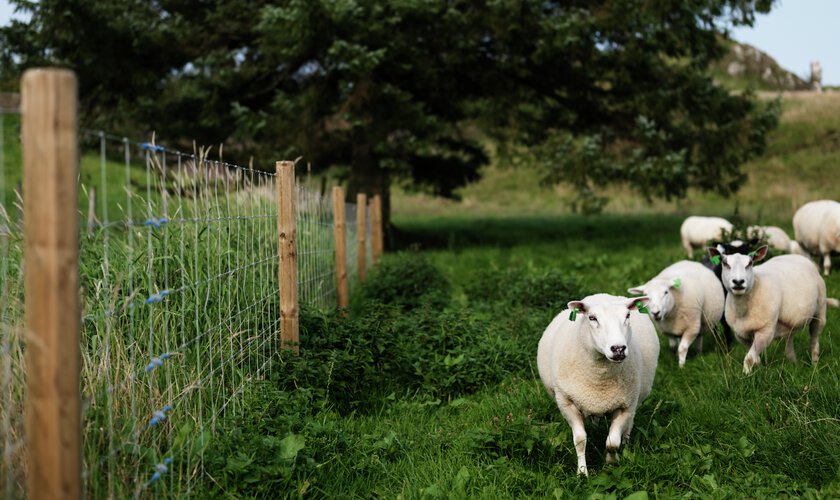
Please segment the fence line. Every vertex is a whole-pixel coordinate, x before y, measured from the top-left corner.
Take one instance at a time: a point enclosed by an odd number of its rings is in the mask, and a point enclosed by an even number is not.
[[[227,417],[241,414],[248,386],[267,377],[280,353],[281,305],[278,178],[276,173],[225,162],[208,147],[188,153],[95,130],[79,129],[81,156],[78,181],[79,259],[81,316],[82,482],[86,497],[136,497],[148,494],[189,495],[204,475],[207,445]],[[27,366],[23,358],[22,233],[12,215],[18,196],[10,187],[21,177],[16,114],[0,113],[0,405],[0,444],[3,450],[0,483],[7,499],[23,495],[30,460],[23,422]],[[337,307],[337,292],[333,200],[297,184],[294,188],[298,279],[299,304],[325,309]],[[358,244],[372,245],[370,217],[363,217],[364,234],[359,233],[357,218],[369,209],[344,202],[347,274],[352,283],[359,275]]]

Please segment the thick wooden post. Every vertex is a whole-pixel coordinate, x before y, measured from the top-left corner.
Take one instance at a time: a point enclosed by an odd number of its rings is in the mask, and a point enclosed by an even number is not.
[[[78,167],[77,120],[77,85],[75,76],[71,71],[55,69],[33,69],[25,72],[21,81],[22,99],[22,133],[24,173],[24,230],[27,396],[28,498],[47,499],[81,498],[81,473],[80,372],[79,234],[77,186]]]
[[[358,248],[357,252],[358,264],[358,275],[361,282],[365,282],[366,270],[366,261],[367,221],[366,217],[367,213],[367,198],[365,193],[357,193],[357,232]]]
[[[374,195],[372,199],[371,210],[371,227],[372,249],[372,265],[377,266],[383,251],[383,235],[382,218],[381,199],[380,195]]]
[[[332,194],[333,200],[335,251],[336,267],[337,293],[337,299],[338,307],[345,309],[349,307],[349,297],[347,273],[346,228],[345,205],[345,194],[343,188],[339,186],[334,186]]]
[[[298,300],[297,258],[296,241],[297,236],[296,231],[295,185],[294,162],[288,161],[278,161],[276,165],[278,197],[279,269],[280,297],[280,327],[281,347],[291,347],[296,354],[299,349]]]

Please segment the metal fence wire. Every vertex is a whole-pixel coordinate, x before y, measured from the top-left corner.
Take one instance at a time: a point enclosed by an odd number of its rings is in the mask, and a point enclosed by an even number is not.
[[[279,356],[278,197],[274,168],[257,169],[224,162],[216,149],[202,148],[187,154],[152,142],[136,141],[99,131],[81,129],[79,135],[81,154],[78,188],[80,229],[81,367],[84,496],[98,498],[138,497],[148,494],[187,496],[204,476],[205,450],[228,416],[243,412],[243,395],[250,384],[271,374],[271,360]],[[25,384],[21,194],[20,114],[0,111],[0,445],[2,449],[0,487],[6,499],[24,496],[27,470],[27,453],[24,426]],[[300,304],[323,309],[336,307],[336,268],[331,197],[297,186],[298,268]],[[347,243],[351,253],[346,263],[351,280],[358,275],[356,215],[358,207],[348,202]]]

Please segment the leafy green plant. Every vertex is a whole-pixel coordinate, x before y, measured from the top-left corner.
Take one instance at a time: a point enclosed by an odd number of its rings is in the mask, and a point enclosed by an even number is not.
[[[408,310],[423,306],[434,308],[442,308],[447,306],[450,301],[451,287],[447,280],[430,262],[427,257],[417,251],[407,251],[385,256],[366,282],[362,285],[362,293],[367,300],[395,306]]]

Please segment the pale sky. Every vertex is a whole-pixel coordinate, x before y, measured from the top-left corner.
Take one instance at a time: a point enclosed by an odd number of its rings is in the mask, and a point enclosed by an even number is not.
[[[753,28],[733,30],[732,36],[735,40],[752,45],[773,57],[782,67],[806,79],[810,73],[810,61],[815,59],[820,61],[823,69],[823,85],[840,85],[840,0],[782,0],[776,2],[769,15],[758,17]]]
[[[770,14],[758,18],[753,28],[746,29],[742,28],[733,31],[732,35],[735,40],[748,43],[767,53],[779,62],[782,67],[806,79],[809,74],[809,65],[811,60],[816,59],[820,61],[823,68],[823,85],[840,85],[840,0],[782,0],[777,2]],[[12,15],[12,8],[7,0],[0,0],[0,26],[7,25]]]

